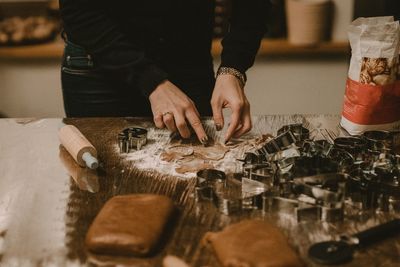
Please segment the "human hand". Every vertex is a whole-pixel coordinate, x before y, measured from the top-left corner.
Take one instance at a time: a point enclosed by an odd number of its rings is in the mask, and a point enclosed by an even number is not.
[[[199,112],[197,110],[193,101],[177,87],[172,83],[167,80],[162,83],[150,94],[149,98],[154,118],[154,122],[157,128],[162,128],[167,127],[172,132],[178,131],[183,138],[190,138],[190,131],[186,122],[188,122],[194,130],[200,142],[204,144],[208,143],[208,138],[202,125]]]
[[[225,142],[229,141],[231,137],[239,137],[251,130],[252,126],[250,111],[250,105],[245,95],[243,88],[241,88],[239,80],[233,75],[226,74],[217,76],[216,82],[211,101],[214,122],[217,130],[221,130],[224,127],[223,108],[231,108],[231,120],[225,135]]]

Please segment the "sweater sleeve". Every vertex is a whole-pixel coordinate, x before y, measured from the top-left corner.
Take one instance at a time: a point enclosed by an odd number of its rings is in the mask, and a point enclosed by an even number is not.
[[[85,48],[92,57],[96,66],[110,74],[111,78],[114,78],[124,82],[133,88],[138,88],[144,96],[149,96],[154,89],[163,81],[168,78],[167,73],[160,69],[155,62],[145,56],[144,51],[140,51],[136,46],[129,41],[127,37],[121,30],[117,22],[112,17],[108,15],[105,6],[100,1],[92,0],[60,0],[60,6],[61,14],[64,25],[64,29],[72,41]]]
[[[232,0],[230,23],[228,32],[222,41],[223,48],[221,58],[221,66],[226,67],[231,67],[236,69],[243,73],[245,73],[253,64],[262,39],[266,31],[268,11],[270,4],[269,0]]]

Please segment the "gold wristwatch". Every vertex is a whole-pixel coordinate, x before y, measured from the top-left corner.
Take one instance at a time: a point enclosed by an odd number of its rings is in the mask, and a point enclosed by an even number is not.
[[[229,74],[235,76],[239,81],[241,88],[244,88],[245,85],[247,80],[246,75],[237,70],[237,69],[229,67],[221,67],[223,66],[219,67],[217,73],[216,72],[216,77],[218,77],[220,75],[224,75]]]

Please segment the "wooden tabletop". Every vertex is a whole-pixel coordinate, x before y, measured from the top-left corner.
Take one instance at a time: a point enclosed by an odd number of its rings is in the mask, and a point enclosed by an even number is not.
[[[157,170],[159,165],[147,170],[139,170],[134,160],[128,160],[127,156],[119,153],[117,147],[117,133],[128,126],[138,125],[151,129],[152,125],[151,120],[135,118],[106,118],[102,119],[68,119],[63,122],[76,125],[97,148],[102,167],[94,174],[72,172],[76,177],[71,177],[71,170],[65,167],[68,157],[60,148],[57,135],[62,119],[19,120],[13,119],[0,119],[0,266],[93,266],[120,263],[131,264],[135,266],[160,266],[162,258],[168,254],[179,256],[193,266],[219,266],[214,254],[200,243],[202,238],[207,231],[217,231],[229,224],[248,218],[257,218],[269,221],[278,226],[288,238],[290,245],[297,251],[308,266],[319,266],[307,258],[307,249],[315,242],[329,240],[343,233],[352,234],[399,216],[392,213],[371,213],[347,214],[342,222],[330,223],[318,221],[306,221],[298,223],[293,216],[273,212],[265,213],[259,210],[252,210],[228,216],[220,213],[212,204],[198,204],[193,197],[195,179],[160,174]],[[84,246],[84,240],[88,227],[106,200],[113,196],[132,193],[155,193],[171,196],[180,211],[165,247],[154,257],[146,259],[96,257],[87,253]],[[330,138],[343,134],[338,126],[339,116],[310,115],[306,116],[258,116],[253,118],[254,127],[249,136],[270,133],[274,134],[283,125],[291,123],[301,123],[311,130],[314,138]],[[382,242],[357,251],[352,262],[342,266],[400,266],[400,238],[391,238]],[[216,139],[220,138],[221,133],[213,133]],[[155,139],[148,142],[160,142]],[[206,131],[214,131],[210,127]]]

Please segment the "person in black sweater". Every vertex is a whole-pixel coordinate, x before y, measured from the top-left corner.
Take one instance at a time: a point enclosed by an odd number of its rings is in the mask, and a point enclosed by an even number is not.
[[[207,137],[200,120],[200,115],[213,116],[216,129],[221,130],[225,124],[222,109],[228,107],[232,111],[230,123],[225,135],[226,142],[233,136],[238,137],[252,129],[249,103],[244,92],[245,72],[252,66],[262,38],[266,30],[266,18],[270,0],[231,0],[231,13],[229,31],[222,41],[223,48],[220,66],[215,79],[211,52],[212,34],[214,22],[215,0],[138,0],[132,1],[116,0],[112,1],[98,0],[60,0],[60,7],[66,43],[62,68],[62,85],[65,111],[68,117],[97,116],[153,116],[156,127],[162,128],[166,127],[173,132],[178,131],[183,138],[191,136],[188,124],[193,128],[201,143],[207,143]]]

